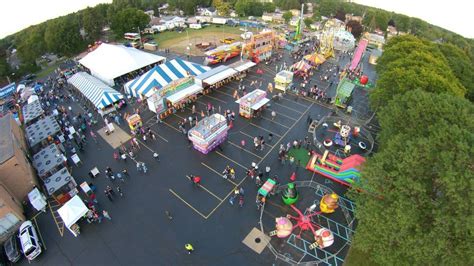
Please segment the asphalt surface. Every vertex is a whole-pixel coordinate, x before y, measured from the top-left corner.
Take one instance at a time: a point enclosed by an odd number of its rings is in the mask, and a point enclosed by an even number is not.
[[[143,142],[136,160],[146,162],[149,171],[145,174],[137,172],[135,165],[130,159],[125,163],[113,159],[113,150],[100,136],[98,145],[89,139],[84,152],[79,154],[83,163],[80,167],[73,166],[73,175],[79,185],[82,181],[93,182],[98,188],[99,209],[106,209],[112,217],[111,221],[104,219],[101,224],[81,222],[81,235],[76,238],[64,228],[62,237],[50,211],[35,217],[46,251],[31,263],[35,265],[225,265],[284,265],[266,248],[260,256],[241,242],[253,227],[258,227],[259,215],[255,203],[256,187],[254,181],[245,178],[245,170],[255,161],[262,168],[268,165],[272,167],[272,174],[278,174],[281,183],[287,183],[292,171],[297,171],[297,180],[314,180],[343,194],[346,189],[304,169],[288,165],[281,165],[277,160],[279,144],[303,138],[308,135],[306,120],[307,114],[316,119],[332,112],[329,105],[285,94],[285,98],[277,102],[271,101],[271,106],[263,114],[263,118],[248,120],[238,116],[229,134],[228,141],[222,145],[222,149],[205,155],[189,147],[184,135],[177,131],[179,121],[189,116],[190,109],[171,115],[160,124],[155,121],[154,114],[146,110],[141,114],[145,126],[149,126],[159,135],[156,141]],[[196,104],[198,110],[204,109],[208,102],[225,110],[229,109],[238,113],[238,105],[232,95],[238,84],[234,82],[219,89],[208,96],[201,96]],[[263,90],[275,75],[275,65],[258,64],[245,79],[246,89],[251,90],[249,85],[252,80],[263,80]],[[107,165],[116,171],[126,168],[131,176],[124,184],[110,182],[103,173]],[[245,203],[243,209],[229,204],[228,199],[236,183],[245,189]],[[274,133],[274,139],[261,151],[254,151],[252,137],[259,135],[266,136],[270,132]],[[111,203],[102,192],[107,185],[119,184],[124,192],[124,198],[116,197]],[[220,174],[227,164],[237,169],[234,184],[222,178]],[[184,175],[192,174],[201,175],[203,188],[195,188]],[[330,85],[317,78],[330,63],[326,63],[320,73],[316,73],[310,86],[316,81],[321,88]],[[86,174],[94,167],[98,167],[103,174],[93,180]],[[72,107],[75,114],[82,112],[80,103],[75,102],[66,104]],[[188,255],[183,247],[187,243],[192,243],[195,249],[194,254]],[[154,161],[152,155],[154,151],[160,153],[160,162]],[[277,111],[276,120],[271,120],[271,110]],[[248,143],[243,150],[239,146],[242,139]],[[264,70],[263,76],[255,74],[258,67]],[[336,84],[327,90],[329,95],[334,93]],[[123,121],[120,127],[129,133],[128,128]],[[174,219],[167,219],[165,211],[169,211]],[[201,63],[202,58],[190,58],[194,62]],[[19,264],[28,265],[27,259],[22,259]],[[284,60],[291,64],[286,51]],[[166,54],[170,60],[178,55]],[[341,66],[347,64],[347,59],[339,62]],[[101,122],[93,131],[105,125]]]

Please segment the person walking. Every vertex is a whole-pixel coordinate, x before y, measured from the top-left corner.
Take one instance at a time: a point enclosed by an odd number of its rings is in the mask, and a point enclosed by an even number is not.
[[[173,218],[171,214],[167,209],[165,212],[165,214],[169,220],[172,220]]]
[[[104,189],[104,193],[109,200],[109,201],[113,202],[113,198],[110,192],[106,189],[105,191]]]
[[[159,156],[160,155],[156,152],[153,153],[153,158],[157,161],[159,162],[160,161]]]
[[[112,219],[108,212],[105,210],[103,210],[102,213],[103,217],[104,217],[109,220],[111,221]]]
[[[192,254],[193,251],[194,253],[194,249],[192,245],[188,243],[186,244],[185,245],[185,250],[189,253],[187,254]]]
[[[272,120],[271,118],[272,122],[274,120],[276,116],[276,112],[274,111],[271,112]]]
[[[120,186],[117,185],[116,190],[117,188],[117,191],[122,198],[124,196],[124,194]]]

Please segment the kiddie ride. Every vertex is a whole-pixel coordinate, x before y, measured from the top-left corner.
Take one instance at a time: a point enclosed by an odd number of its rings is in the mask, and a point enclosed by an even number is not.
[[[287,238],[298,228],[300,229],[296,238],[301,239],[301,234],[306,231],[310,231],[314,238],[314,242],[308,247],[311,249],[318,247],[321,249],[331,246],[334,242],[334,235],[330,230],[315,223],[311,218],[325,213],[326,214],[333,213],[338,207],[339,196],[334,193],[324,195],[319,202],[319,211],[314,211],[316,205],[311,206],[305,213],[301,212],[295,205],[299,198],[299,194],[296,188],[296,184],[292,182],[288,184],[286,189],[282,193],[282,200],[285,205],[289,205],[292,210],[298,214],[295,216],[288,214],[284,217],[279,217],[275,218],[275,230],[269,233],[270,236],[276,236],[279,238]],[[259,191],[258,197],[266,197],[270,191],[274,189],[275,182],[270,178],[262,187]]]

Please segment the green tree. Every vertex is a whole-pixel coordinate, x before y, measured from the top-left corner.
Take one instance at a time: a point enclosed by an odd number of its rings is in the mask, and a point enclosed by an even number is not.
[[[79,51],[84,48],[84,43],[80,34],[80,26],[78,20],[74,14],[73,14],[49,21],[48,21],[44,35],[44,37],[48,50],[52,52],[60,55],[64,55],[68,56],[73,55]]]
[[[471,230],[474,226],[474,218],[472,214],[472,207],[474,203],[474,189],[472,159],[474,155],[474,107],[464,99],[447,95],[438,95],[421,92],[410,92],[404,95],[397,96],[389,103],[384,112],[395,112],[399,120],[392,119],[399,128],[406,127],[408,131],[391,136],[382,147],[364,166],[361,173],[367,190],[378,194],[382,197],[375,197],[368,193],[351,193],[357,205],[356,215],[358,225],[353,244],[355,248],[370,253],[372,260],[380,265],[471,265],[473,261],[473,238]],[[425,105],[432,106],[442,105],[445,112],[434,113],[430,110],[432,115],[443,115],[429,123],[430,114],[425,117],[425,129],[415,126],[419,121],[415,118],[428,109]],[[453,102],[459,102],[454,105],[463,109],[451,110],[445,109]],[[456,123],[457,112],[462,112],[466,118]],[[412,132],[411,126],[417,127],[421,132]],[[413,104],[399,105],[407,101]],[[409,117],[408,123],[404,123],[405,117]],[[468,124],[463,123],[467,118]]]
[[[470,101],[474,101],[474,67],[468,55],[462,50],[456,46],[449,43],[439,44],[438,47],[445,57],[450,68],[454,74],[461,83],[467,90],[466,98],[470,100]]]
[[[288,12],[285,12],[282,16],[285,21],[285,23],[288,23],[291,19],[293,16],[291,12],[290,11],[286,11]]]
[[[115,16],[112,21],[111,28],[117,36],[121,36],[127,32],[137,32],[138,28],[143,29],[147,26],[150,20],[149,16],[142,11],[135,8],[127,8],[118,12]]]
[[[359,22],[354,20],[350,20],[346,25],[347,28],[352,34],[355,38],[359,38],[361,35],[363,31],[363,27],[362,26]]]
[[[221,0],[212,0],[212,6],[215,7],[219,15],[223,16],[227,16],[229,14],[230,10],[230,4]]]
[[[235,8],[235,10],[238,14],[240,16],[246,16],[248,11],[248,0],[237,0],[237,1],[234,8]]]
[[[307,29],[310,29],[310,25],[314,22],[311,18],[307,17],[303,19],[303,21]]]
[[[43,23],[36,26],[29,27],[18,34],[15,40],[18,55],[22,62],[27,65],[30,64],[36,64],[35,60],[46,52],[47,52],[47,47],[44,36],[45,36],[46,24],[47,23]]]
[[[105,21],[103,16],[99,13],[97,9],[89,7],[82,11],[82,24],[85,31],[87,35],[87,39],[91,42],[95,41],[100,38],[102,29],[105,24]]]
[[[334,16],[339,8],[340,8],[341,4],[340,2],[331,0],[322,0],[319,5],[319,8],[318,8],[321,15],[326,17],[330,17]]]
[[[394,20],[398,31],[408,32],[410,25],[411,20],[408,16],[400,14],[394,14],[393,16],[393,20]]]
[[[0,56],[0,77],[6,77],[10,75],[11,74],[11,70],[9,65],[6,59],[5,53]]]
[[[270,2],[266,2],[264,3],[263,4],[263,11],[266,12],[274,12],[276,7],[275,8],[275,4]]]

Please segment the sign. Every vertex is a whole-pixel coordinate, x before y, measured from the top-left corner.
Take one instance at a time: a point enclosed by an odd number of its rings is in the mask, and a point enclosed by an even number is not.
[[[194,81],[195,80],[191,77],[184,77],[186,78],[179,79],[170,83],[164,87],[163,87],[159,93],[161,97],[164,97],[166,95],[170,95],[183,88],[187,87],[193,83]]]

